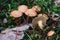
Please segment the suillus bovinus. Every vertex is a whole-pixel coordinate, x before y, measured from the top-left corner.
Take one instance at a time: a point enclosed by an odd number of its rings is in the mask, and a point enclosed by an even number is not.
[[[35,17],[32,22],[32,26],[38,28],[36,27],[37,25],[40,29],[44,29],[42,28],[46,26],[46,22],[48,18],[49,17],[45,14],[44,14],[40,17]]]
[[[20,17],[22,16],[22,12],[18,11],[19,10],[15,10],[11,12],[10,15],[10,16],[15,18]]]
[[[37,14],[34,10],[30,9],[28,9],[25,13],[27,16],[32,17],[36,16]]]
[[[52,30],[48,32],[47,36],[49,36],[49,37],[54,35],[55,33],[56,32]]]
[[[18,10],[24,13],[28,10],[28,7],[25,5],[20,5],[19,7],[18,5]]]

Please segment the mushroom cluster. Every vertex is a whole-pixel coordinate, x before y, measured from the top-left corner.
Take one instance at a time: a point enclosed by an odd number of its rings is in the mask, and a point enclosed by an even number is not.
[[[47,23],[50,21],[48,21],[49,19],[49,15],[48,15],[44,13],[45,14],[39,13],[37,13],[41,11],[41,7],[37,6],[33,6],[33,7],[29,9],[26,5],[20,5],[19,7],[18,5],[18,10],[15,10],[10,13],[10,16],[15,18],[19,18],[23,16],[26,20],[27,19],[26,21],[28,22],[28,19],[33,18],[31,22],[32,26],[32,28],[37,28],[38,26],[39,30],[44,30],[44,27],[45,29],[47,25],[48,27],[48,28],[52,26],[48,26],[52,23]],[[55,21],[59,19],[59,17],[53,17],[55,16],[59,16],[56,14],[52,14],[50,20],[51,18],[54,22]],[[48,32],[47,35],[48,36],[50,37],[51,36],[55,34],[55,31],[52,31],[52,30]],[[27,18],[24,17],[27,16]],[[20,21],[20,20],[19,19],[19,21]],[[53,25],[54,24],[52,24],[52,25]],[[18,24],[18,26],[19,26],[19,25]],[[20,31],[20,28],[19,29]]]
[[[21,17],[23,13],[28,16],[33,17],[37,15],[37,11],[36,13],[37,9],[39,11],[41,11],[41,7],[37,6],[33,6],[31,9],[27,9],[29,8],[25,5],[20,5],[19,7],[18,5],[18,10],[15,10],[10,13],[10,16],[17,18],[17,17]]]
[[[60,0],[0,0],[0,5],[1,3],[0,8],[0,40],[60,40],[60,8],[59,10],[60,6]]]
[[[41,11],[41,7],[38,6],[33,6],[32,8],[29,9],[26,5],[21,5],[17,7],[18,8],[18,10],[13,10],[13,11],[11,11],[11,13],[10,13],[10,17],[13,17],[13,20],[15,20],[15,22],[17,25],[20,25],[20,23],[17,22],[20,21],[20,19],[23,19],[27,24],[29,21],[28,21],[31,18],[31,21],[33,17],[37,16],[38,13],[36,12]],[[27,16],[25,20],[25,16]],[[24,16],[24,14],[26,15]],[[37,11],[37,10],[39,10]],[[21,18],[19,19],[19,18]]]

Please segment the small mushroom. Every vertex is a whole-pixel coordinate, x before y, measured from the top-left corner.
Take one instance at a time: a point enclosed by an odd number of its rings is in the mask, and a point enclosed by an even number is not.
[[[24,13],[25,12],[29,9],[28,8],[26,5],[20,5],[22,6],[18,6],[18,10]]]
[[[47,36],[51,37],[51,36],[55,34],[55,31],[52,30],[48,32]]]
[[[7,19],[5,17],[3,20],[3,23],[7,23]]]
[[[30,9],[28,9],[25,13],[27,16],[32,17],[36,16],[37,14],[34,10]]]
[[[15,10],[11,12],[10,15],[10,16],[14,18],[10,19],[16,24],[14,25],[20,25],[21,21],[20,22],[21,18],[18,17],[20,17],[24,14],[23,13],[17,10]]]
[[[16,17],[14,18],[21,17],[22,16],[22,12],[18,11],[19,10],[15,10],[11,12],[10,15],[12,17]]]
[[[38,17],[41,17],[42,15],[43,14],[38,14]]]
[[[41,7],[37,6],[34,6],[31,8],[35,11],[41,11]]]
[[[46,22],[48,18],[48,16],[44,14],[40,17],[35,17],[32,22],[32,26],[38,28],[35,26],[37,26],[41,29],[44,29],[42,28],[46,26]],[[38,24],[39,25],[37,25],[37,24]]]
[[[27,15],[26,23],[28,23],[32,21],[32,18],[36,16],[37,14],[34,10],[30,9],[28,9],[25,13],[25,15]]]

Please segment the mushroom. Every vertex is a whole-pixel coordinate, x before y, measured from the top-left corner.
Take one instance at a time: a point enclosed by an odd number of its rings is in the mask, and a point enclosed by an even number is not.
[[[51,36],[55,34],[55,31],[52,30],[48,32],[47,36],[51,37]]]
[[[21,18],[18,17],[20,17],[24,14],[23,13],[17,10],[15,10],[11,12],[10,15],[12,18],[13,16],[12,20],[12,22],[13,20],[16,25],[20,25],[21,21],[20,22]]]
[[[5,17],[3,20],[3,23],[7,24],[5,23],[7,23],[7,19]]]
[[[27,16],[32,17],[36,16],[37,14],[34,10],[30,9],[28,9],[25,13]]]
[[[10,15],[12,17],[16,17],[14,18],[21,17],[22,16],[22,12],[18,11],[19,10],[15,10],[11,12]]]
[[[38,14],[38,17],[41,17],[42,15],[43,14]]]
[[[22,6],[18,6],[18,10],[24,13],[25,12],[29,9],[28,8],[26,5],[20,5]]]
[[[38,25],[38,28],[42,29],[44,29],[42,28],[46,26],[46,22],[48,18],[48,15],[47,17],[44,13],[41,17],[35,17],[32,22],[32,26],[36,28],[37,28]]]
[[[38,14],[34,11],[35,10],[29,9],[25,12],[25,15],[27,15],[27,22],[26,20],[27,23],[31,21],[33,17],[34,17]]]
[[[34,6],[31,8],[35,11],[41,11],[41,7],[37,6]]]

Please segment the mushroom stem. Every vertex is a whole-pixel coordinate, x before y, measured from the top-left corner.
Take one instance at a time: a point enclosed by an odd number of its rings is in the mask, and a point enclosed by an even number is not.
[[[17,20],[18,22],[18,18],[14,18],[17,19],[15,21],[16,25],[18,25]]]
[[[23,15],[24,22],[27,23],[26,19],[25,19]]]
[[[14,18],[14,20],[13,18],[14,22],[17,26],[21,24],[17,23],[19,22],[19,18]]]
[[[27,21],[26,21],[28,25],[29,15],[27,18]]]

